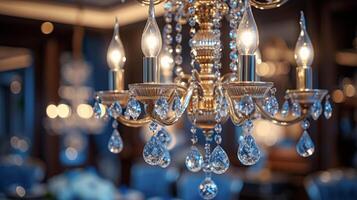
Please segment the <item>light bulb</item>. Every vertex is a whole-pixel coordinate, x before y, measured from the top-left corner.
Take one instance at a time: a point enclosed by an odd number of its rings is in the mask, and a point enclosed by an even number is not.
[[[120,41],[119,30],[119,24],[117,19],[116,17],[115,23],[113,36],[108,49],[107,52],[107,63],[110,69],[115,70],[122,69],[126,60],[124,48],[121,39]]]
[[[306,30],[306,26],[304,14],[301,10],[300,23],[300,27],[301,29],[299,37],[296,44],[295,51],[295,58],[298,66],[311,66],[313,60],[314,54],[313,46],[309,37]]]
[[[245,0],[245,11],[242,18],[237,30],[237,49],[240,55],[253,55],[258,47],[259,43],[259,38],[258,31],[252,12],[250,5],[249,0]]]
[[[154,9],[153,0],[150,0],[149,11],[149,16],[142,35],[141,46],[143,53],[146,57],[155,57],[159,55],[161,49],[162,43],[161,34],[156,21],[155,18],[155,13]]]

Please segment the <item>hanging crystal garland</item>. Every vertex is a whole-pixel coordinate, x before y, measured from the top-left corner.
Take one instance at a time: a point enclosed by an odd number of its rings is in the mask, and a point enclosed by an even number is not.
[[[247,165],[253,165],[259,161],[261,155],[260,150],[255,141],[255,140],[251,134],[252,132],[253,126],[253,122],[249,119],[247,120],[246,120],[242,126],[243,134],[242,138],[239,139],[239,145],[237,155],[242,164]]]
[[[197,53],[195,49],[192,48],[193,46],[194,41],[193,38],[196,32],[196,27],[195,29],[196,23],[195,14],[195,10],[194,6],[195,0],[189,0],[189,4],[188,13],[189,14],[188,23],[190,27],[189,33],[190,37],[189,41],[189,45],[191,48],[190,55],[191,59],[191,63],[190,64],[193,70],[194,69],[198,69],[199,65],[197,61],[196,62],[196,57]]]
[[[312,140],[307,131],[310,125],[309,121],[306,119],[301,122],[301,127],[303,128],[303,132],[297,144],[296,145],[296,150],[299,155],[303,157],[307,157],[312,155],[313,154],[315,149],[314,144]]]
[[[240,21],[242,13],[242,8],[238,5],[243,3],[239,0],[229,0],[228,4],[230,8],[228,18],[229,16],[229,22],[230,30],[229,34],[230,40],[229,44],[230,52],[229,56],[230,60],[230,62],[229,66],[231,71],[236,72],[238,69],[238,63],[237,65],[238,59],[238,55],[236,41],[236,35],[237,27]]]
[[[213,19],[213,24],[214,28],[213,32],[215,36],[214,39],[215,44],[214,47],[214,56],[213,65],[215,70],[215,76],[216,80],[220,80],[221,72],[220,74],[221,64],[222,50],[223,46],[220,39],[221,35],[221,30],[220,32],[221,25],[221,21],[222,17],[221,13],[217,10]],[[216,5],[217,3],[216,7],[217,9],[221,7],[221,2],[217,0]]]
[[[173,41],[172,36],[173,30],[172,23],[173,19],[172,21],[173,4],[172,1],[166,1],[164,4],[164,17],[165,25],[163,29],[164,50],[166,52],[168,52],[173,58],[173,49],[172,45]]]
[[[180,79],[182,78],[184,74],[182,66],[183,61],[182,52],[182,44],[181,46],[182,38],[182,26],[181,22],[182,18],[184,15],[184,4],[180,1],[175,1],[176,11],[174,19],[176,24],[175,25],[175,29],[176,33],[175,40],[176,44],[175,49],[175,55],[174,59],[175,65],[175,73],[179,80]]]
[[[328,94],[325,99],[324,110],[324,115],[326,119],[329,119],[332,115],[332,106],[329,100],[330,96]]]

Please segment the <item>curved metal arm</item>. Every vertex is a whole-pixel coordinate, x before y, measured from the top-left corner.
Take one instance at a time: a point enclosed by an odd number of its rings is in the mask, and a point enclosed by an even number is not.
[[[228,92],[225,92],[225,96],[228,101],[229,109],[230,118],[233,124],[237,126],[239,126],[248,118],[244,116],[237,116],[235,111],[234,109],[234,105],[231,99],[227,93]]]
[[[160,119],[157,115],[153,115],[151,116],[153,120],[162,125],[168,126],[172,125],[178,121],[187,108],[188,106],[194,90],[195,89],[195,85],[193,84],[191,84],[188,89],[184,97],[181,98],[181,103],[182,107],[179,113],[172,116],[167,118],[168,119]]]
[[[300,117],[293,119],[289,120],[281,119],[276,118],[272,116],[264,110],[260,104],[256,103],[255,103],[258,110],[262,115],[264,118],[270,121],[275,124],[283,126],[286,126],[294,124],[300,122],[305,119],[308,115],[308,109],[304,108],[302,110],[302,115]]]
[[[144,118],[136,120],[132,120],[128,119],[121,115],[121,116],[118,117],[117,120],[118,121],[122,124],[126,126],[133,127],[140,127],[145,125],[151,122],[151,120],[149,116],[145,116]]]

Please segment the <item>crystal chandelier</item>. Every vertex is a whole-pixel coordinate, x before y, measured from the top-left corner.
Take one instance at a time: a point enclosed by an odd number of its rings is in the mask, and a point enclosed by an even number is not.
[[[186,111],[192,126],[190,130],[192,134],[191,140],[192,146],[185,163],[188,170],[193,172],[204,171],[206,177],[198,188],[203,199],[212,199],[217,195],[218,188],[211,178],[211,173],[220,174],[225,173],[230,164],[227,154],[220,145],[222,140],[221,134],[223,125],[229,118],[234,125],[243,127],[243,135],[239,140],[239,146],[237,156],[243,165],[253,165],[259,160],[261,153],[251,133],[253,128],[253,120],[262,118],[283,126],[299,123],[304,131],[296,146],[297,153],[306,158],[314,153],[314,145],[307,131],[310,119],[317,120],[323,111],[326,118],[331,118],[332,110],[326,90],[313,89],[312,82],[312,74],[313,48],[307,32],[303,13],[301,13],[300,24],[301,31],[295,47],[295,58],[297,63],[296,74],[296,89],[287,90],[284,102],[280,110],[272,82],[258,81],[255,68],[256,62],[255,54],[259,44],[258,30],[251,9],[251,5],[261,9],[267,9],[281,6],[286,0],[261,1],[253,0],[243,2],[239,0],[190,0],[186,1],[168,0],[164,3],[165,12],[164,17],[165,22],[163,42],[154,14],[154,4],[162,2],[158,0],[138,0],[144,4],[149,5],[149,13],[147,22],[142,35],[141,47],[144,54],[143,63],[143,83],[129,84],[129,90],[124,90],[124,71],[125,55],[123,45],[120,39],[118,22],[115,23],[114,34],[107,53],[107,60],[110,68],[109,75],[109,90],[97,92],[94,113],[99,117],[103,112],[101,105],[107,106],[107,114],[115,119],[113,125],[114,131],[108,144],[109,150],[114,153],[119,153],[123,147],[123,143],[117,128],[118,122],[130,127],[139,127],[148,123],[152,136],[144,148],[143,155],[144,159],[148,164],[166,167],[170,164],[170,154],[166,147],[170,137],[164,127],[171,125],[178,121]],[[230,25],[229,42],[230,73],[221,75],[221,58],[222,46],[220,30],[222,18],[228,19]],[[171,83],[160,82],[160,67],[157,63],[160,50],[170,56],[175,65],[176,79]],[[183,24],[189,24],[191,37],[189,41],[192,71],[189,75],[184,73],[182,69],[182,36],[181,32]],[[204,156],[195,145],[198,141],[197,129],[201,129],[205,137]],[[211,152],[211,146],[215,143],[215,147]],[[324,105],[320,102],[325,98]]]

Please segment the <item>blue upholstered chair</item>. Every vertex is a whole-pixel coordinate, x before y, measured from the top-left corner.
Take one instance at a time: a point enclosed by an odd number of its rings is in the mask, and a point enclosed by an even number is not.
[[[213,181],[217,184],[218,188],[218,193],[214,200],[227,200],[238,199],[241,190],[244,183],[237,177],[233,175],[229,174],[225,174],[223,175],[212,175]],[[199,194],[198,189],[199,185],[204,179],[204,173],[193,173],[185,172],[179,179],[177,187],[178,197],[183,200],[193,200],[202,199]]]
[[[308,195],[311,200],[341,200],[339,199],[348,200],[357,200],[357,175],[356,170],[351,169],[347,169],[343,170],[344,169],[337,170],[333,170],[325,171],[311,175],[306,178],[304,183],[306,191]]]
[[[166,199],[172,198],[173,194],[174,185],[179,175],[177,168],[166,168],[164,169],[158,166],[152,166],[142,163],[136,164],[132,167],[131,174],[131,188],[138,190],[144,194],[146,198],[154,197],[158,197]]]

